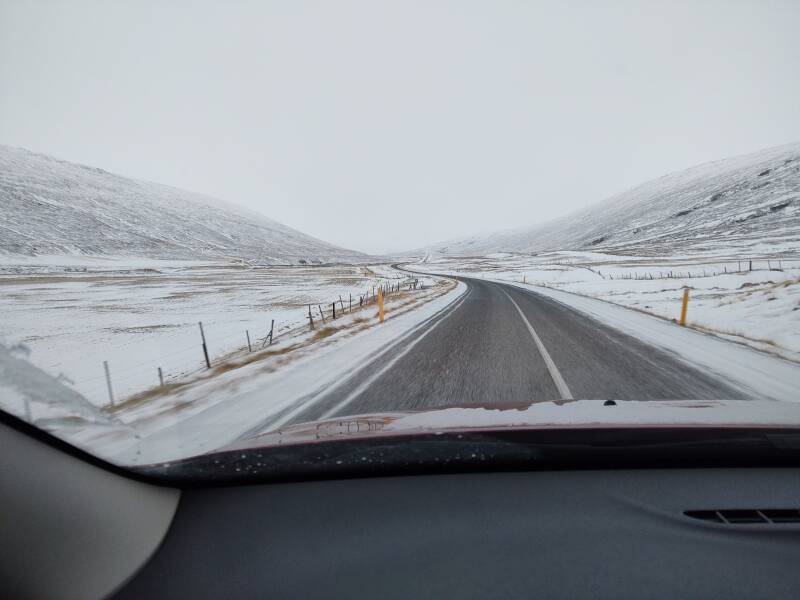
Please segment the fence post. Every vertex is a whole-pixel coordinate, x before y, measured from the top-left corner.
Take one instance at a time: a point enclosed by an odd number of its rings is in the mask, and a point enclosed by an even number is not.
[[[199,322],[200,329],[202,341],[202,347],[205,359],[206,364],[208,369],[210,369],[210,362],[208,354],[206,340],[204,334],[203,326],[202,322]]]
[[[688,304],[689,296],[689,290],[687,286],[683,292],[682,306],[681,310],[680,323],[681,327],[686,325],[686,320]]]
[[[352,293],[350,293],[349,296],[349,307],[348,312],[352,312]]]
[[[250,342],[249,330],[246,330],[246,335],[248,348],[249,352],[252,352],[251,341]]]
[[[272,320],[271,321],[271,325],[269,333],[269,345],[271,345],[273,340],[274,323],[274,319]]]
[[[384,301],[381,287],[378,290],[378,296],[377,300],[378,304],[378,310],[379,322],[384,323]]]
[[[310,303],[308,306],[308,317],[311,331],[312,330],[314,329],[313,319],[313,316],[311,310]]]
[[[158,374],[161,388],[162,387],[164,387],[164,381],[162,369],[161,367],[158,367]]]
[[[344,312],[343,300],[342,299],[341,295],[339,295],[339,296],[341,311]]]
[[[114,401],[113,392],[110,375],[109,367],[107,361],[103,361],[108,392],[111,407],[115,406],[114,405]]]
[[[318,310],[321,316],[321,319],[324,324],[325,321],[324,312],[322,311],[321,306],[322,305],[318,305]]]
[[[335,321],[336,317],[336,313],[335,302],[336,301],[332,302],[332,317]]]

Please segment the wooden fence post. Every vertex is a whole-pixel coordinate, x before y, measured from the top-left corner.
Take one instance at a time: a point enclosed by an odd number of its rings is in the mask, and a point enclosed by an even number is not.
[[[206,364],[208,369],[210,369],[210,362],[208,353],[207,348],[206,340],[204,334],[203,326],[202,322],[199,322],[200,332],[201,332],[202,346],[203,351]]]
[[[103,361],[104,368],[110,404],[113,408],[114,404],[114,399],[113,392],[108,363],[107,361]]]

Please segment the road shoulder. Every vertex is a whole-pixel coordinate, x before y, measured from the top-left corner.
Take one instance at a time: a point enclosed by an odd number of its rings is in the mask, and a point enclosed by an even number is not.
[[[649,344],[667,351],[691,366],[708,371],[724,381],[746,390],[756,398],[800,402],[800,365],[705,333],[681,327],[676,324],[641,312],[600,300],[554,289],[507,281],[486,279],[497,283],[513,287],[548,298]]]

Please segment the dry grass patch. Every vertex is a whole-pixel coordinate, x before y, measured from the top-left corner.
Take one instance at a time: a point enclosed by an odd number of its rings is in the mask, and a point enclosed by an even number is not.
[[[313,341],[324,339],[330,336],[339,331],[339,328],[328,326],[323,327],[315,330],[313,337]]]
[[[176,383],[169,383],[162,386],[154,387],[127,397],[123,400],[117,403],[112,407],[105,407],[104,410],[113,415],[136,408],[155,398],[161,397],[178,391],[190,385],[191,381]]]

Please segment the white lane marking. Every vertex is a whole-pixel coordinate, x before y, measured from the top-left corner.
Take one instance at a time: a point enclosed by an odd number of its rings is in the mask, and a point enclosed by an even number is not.
[[[396,356],[392,359],[349,394],[346,398],[322,415],[319,420],[329,418],[352,402],[380,377],[390,369],[414,347],[418,343],[423,339],[441,323],[454,313],[457,309],[471,293],[474,288],[470,288],[468,292],[462,296],[458,302],[452,306],[451,310],[430,327]]]
[[[367,365],[361,366],[347,374],[334,384],[326,387],[319,392],[314,394],[307,400],[299,404],[279,418],[259,426],[259,432],[271,431],[281,427],[303,412],[313,407],[332,392],[362,371],[380,357],[392,351],[413,335],[438,318],[443,318],[449,309],[453,308],[472,291],[468,285],[465,290],[456,298],[420,323],[419,323],[390,343],[373,356],[371,361]]]
[[[562,400],[570,400],[574,399],[567,385],[547,350],[536,332],[518,305],[508,293],[503,289],[503,293],[508,297],[519,313],[522,319],[525,323],[545,363],[551,377],[560,395]]]

